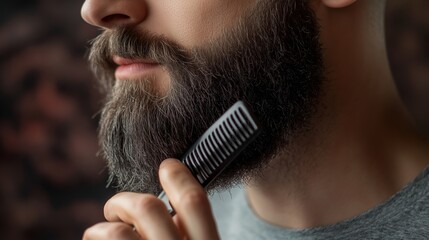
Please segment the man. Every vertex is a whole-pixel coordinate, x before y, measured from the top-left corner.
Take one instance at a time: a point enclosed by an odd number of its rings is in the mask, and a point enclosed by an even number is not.
[[[104,212],[107,222],[95,225],[85,232],[84,239],[246,239],[426,239],[429,234],[429,173],[425,169],[429,162],[429,148],[399,99],[388,65],[383,32],[383,16],[385,1],[361,0],[266,0],[262,1],[242,0],[121,0],[117,1],[85,0],[81,16],[89,23],[103,28],[103,32],[93,43],[90,55],[91,66],[107,90],[108,100],[102,114],[100,135],[103,152],[108,161],[111,177],[110,181],[123,190],[106,203]],[[216,181],[209,189],[219,191],[210,199],[184,165],[177,160],[196,139],[236,100],[243,100],[254,112],[263,127],[263,132]],[[161,191],[160,183],[178,214],[172,218],[156,195]]]

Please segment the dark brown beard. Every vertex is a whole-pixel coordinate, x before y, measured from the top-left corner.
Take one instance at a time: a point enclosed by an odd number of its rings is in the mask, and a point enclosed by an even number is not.
[[[210,188],[227,186],[257,176],[279,150],[293,140],[293,135],[306,130],[314,113],[317,109],[323,75],[322,53],[318,38],[318,26],[315,18],[306,1],[296,0],[285,1],[265,0],[258,3],[255,9],[218,39],[205,46],[193,49],[186,49],[166,39],[127,28],[122,28],[106,31],[94,41],[90,56],[91,65],[108,90],[108,101],[102,112],[100,131],[100,138],[103,153],[107,160],[111,178],[121,190],[143,192],[159,193],[160,189],[157,172],[161,161],[169,157],[180,158],[198,137],[230,106],[239,99],[247,103],[256,115],[263,128],[261,136],[245,150],[216,181]],[[115,83],[113,76],[114,66],[110,59],[112,54],[133,58],[149,58],[164,65],[171,76],[171,91],[165,96],[159,96],[147,81],[122,81]]]

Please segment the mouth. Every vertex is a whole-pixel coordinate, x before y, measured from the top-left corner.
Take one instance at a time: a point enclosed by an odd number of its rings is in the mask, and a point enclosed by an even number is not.
[[[115,70],[115,78],[118,80],[125,80],[140,79],[146,76],[151,72],[155,70],[162,65],[158,63],[147,59],[132,59],[120,57],[115,55],[112,58],[113,61],[117,66]]]

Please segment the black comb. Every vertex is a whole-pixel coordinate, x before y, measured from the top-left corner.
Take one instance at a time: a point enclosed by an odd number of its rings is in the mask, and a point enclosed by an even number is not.
[[[181,160],[189,169],[203,187],[206,188],[246,147],[251,142],[257,137],[260,132],[260,128],[243,102],[238,101],[223,114],[192,146],[181,159]],[[165,203],[171,215],[175,215],[174,210],[169,203],[168,199],[164,191],[157,197]]]

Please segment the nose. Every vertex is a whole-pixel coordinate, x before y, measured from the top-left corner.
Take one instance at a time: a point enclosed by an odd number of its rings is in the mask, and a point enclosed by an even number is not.
[[[104,28],[112,28],[116,26],[123,25],[136,25],[142,22],[146,18],[147,14],[147,8],[145,0],[86,0],[83,5],[81,11],[81,15],[84,20],[90,24],[96,26]]]

